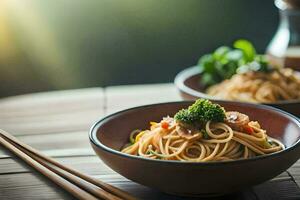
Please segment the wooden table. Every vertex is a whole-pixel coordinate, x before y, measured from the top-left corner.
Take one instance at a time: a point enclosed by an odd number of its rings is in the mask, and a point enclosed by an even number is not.
[[[132,182],[109,169],[95,154],[90,146],[88,139],[88,131],[90,126],[98,119],[110,113],[126,108],[139,105],[159,102],[180,100],[178,93],[172,84],[155,84],[151,85],[120,86],[103,88],[95,88],[61,91],[49,92],[11,97],[0,100],[0,127],[12,133],[24,142],[38,149],[44,153],[55,158],[62,163],[69,165],[86,173],[130,192],[143,199],[155,200],[168,199],[172,200],[187,199],[164,194],[157,191]],[[36,172],[14,156],[0,147],[0,200],[19,199],[25,200],[46,199],[72,199],[74,198]],[[300,161],[286,172],[275,178],[265,183],[229,196],[215,199],[249,199],[254,200],[261,199],[265,200],[270,199],[300,199]]]

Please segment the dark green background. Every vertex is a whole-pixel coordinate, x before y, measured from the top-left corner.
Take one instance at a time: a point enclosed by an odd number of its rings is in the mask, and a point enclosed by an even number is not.
[[[208,52],[223,44],[230,45],[235,39],[244,38],[251,40],[256,46],[259,52],[263,52],[276,30],[278,22],[278,12],[272,0],[253,0],[249,1],[237,0],[103,0],[92,1],[60,0],[31,0],[32,7],[39,16],[42,23],[41,30],[45,27],[55,35],[55,41],[59,46],[59,55],[63,57],[64,62],[57,62],[53,59],[48,63],[35,61],[40,51],[42,61],[43,54],[47,54],[47,46],[39,45],[34,36],[30,38],[30,28],[26,22],[21,24],[22,17],[16,18],[14,13],[10,12],[8,18],[15,43],[18,50],[14,58],[0,65],[0,77],[2,81],[0,88],[1,95],[4,96],[37,91],[111,85],[165,82],[171,82],[176,74],[181,70],[196,63],[200,55]]]

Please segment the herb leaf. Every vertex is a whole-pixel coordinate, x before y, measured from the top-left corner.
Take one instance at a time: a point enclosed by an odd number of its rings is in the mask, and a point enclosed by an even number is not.
[[[263,55],[258,55],[253,45],[248,41],[244,39],[241,39],[234,42],[234,49],[227,46],[222,46],[218,48],[213,52],[211,54],[207,54],[201,57],[198,62],[200,70],[201,75],[202,73],[201,84],[206,87],[216,84],[226,79],[230,79],[234,74],[239,73],[245,73],[251,71],[269,72],[272,69],[268,63]]]
[[[256,55],[256,51],[254,47],[251,42],[248,41],[243,39],[242,39],[235,41],[233,46],[237,49],[243,50],[242,51],[244,54],[244,58],[245,62],[249,62],[253,61]]]

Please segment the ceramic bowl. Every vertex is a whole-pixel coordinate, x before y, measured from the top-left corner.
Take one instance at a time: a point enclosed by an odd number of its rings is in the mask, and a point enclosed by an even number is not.
[[[274,153],[249,159],[244,159],[233,161],[203,162],[193,162],[169,161],[149,159],[122,153],[120,151],[127,142],[131,132],[136,129],[148,129],[150,121],[159,121],[165,116],[172,116],[180,109],[188,107],[193,102],[176,102],[156,104],[137,107],[118,112],[108,116],[100,120],[91,128],[89,136],[92,147],[99,157],[110,167],[116,172],[133,181],[159,190],[167,193],[184,196],[212,196],[228,194],[266,181],[278,175],[283,172],[296,162],[300,156],[300,124],[296,117],[278,109],[268,106],[234,102],[216,101],[228,111],[238,111],[247,114],[253,120],[259,121],[263,128],[267,130],[268,135],[281,141],[287,148],[279,152]]]
[[[174,82],[184,100],[194,100],[198,98],[204,98],[212,100],[218,100],[218,99],[212,96],[206,94],[204,91],[205,88],[200,84],[201,76],[198,66],[194,66],[186,69],[177,74],[177,75]],[[274,103],[268,103],[264,104],[267,105],[275,107],[281,109],[299,117],[300,115],[300,100],[291,100],[289,101],[282,101]]]

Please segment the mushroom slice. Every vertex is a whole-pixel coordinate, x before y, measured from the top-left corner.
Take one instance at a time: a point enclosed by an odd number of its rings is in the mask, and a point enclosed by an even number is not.
[[[248,116],[244,114],[234,111],[228,111],[230,112],[226,112],[226,116],[225,123],[231,127],[231,128],[235,130],[240,131],[242,130],[243,126],[247,125],[249,122],[250,121]]]

